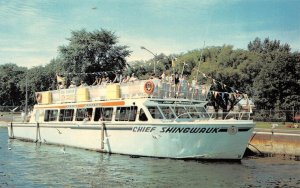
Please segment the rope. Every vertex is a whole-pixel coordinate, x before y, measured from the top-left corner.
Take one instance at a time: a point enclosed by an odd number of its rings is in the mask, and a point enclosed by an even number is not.
[[[247,144],[249,145],[256,149],[259,153],[260,156],[262,153],[258,148],[253,145],[249,143]]]

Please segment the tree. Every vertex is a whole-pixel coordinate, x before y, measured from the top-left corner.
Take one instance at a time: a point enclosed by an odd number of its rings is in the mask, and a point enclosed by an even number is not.
[[[255,101],[258,108],[265,109],[275,109],[286,110],[292,107],[299,109],[300,105],[300,99],[299,92],[300,88],[299,77],[299,70],[298,72],[300,62],[299,53],[291,53],[289,45],[285,44],[281,46],[280,41],[270,41],[269,39],[265,39],[264,43],[261,43],[261,47],[258,48],[263,50],[260,53],[261,60],[263,63],[261,67],[261,71],[259,72],[258,76],[254,78],[254,83],[253,87],[256,92],[255,95]],[[287,110],[286,116],[290,122],[292,116],[291,116]]]
[[[82,78],[83,76],[78,73],[88,73],[101,72],[116,71],[123,70],[126,66],[126,62],[125,58],[130,55],[131,51],[128,50],[128,46],[124,46],[116,45],[118,41],[114,33],[103,29],[92,32],[88,32],[84,29],[79,31],[72,31],[71,36],[68,40],[69,40],[69,44],[64,46],[59,47],[60,57],[63,61],[62,66],[65,72],[74,74],[78,75]],[[88,82],[91,82],[93,78],[90,76],[85,76]]]
[[[289,45],[287,44],[281,45],[279,40],[273,40],[273,41],[268,38],[266,38],[262,43],[260,38],[255,38],[255,40],[249,43],[248,46],[248,50],[251,52],[263,53],[264,54],[271,52],[290,52],[291,49]]]
[[[1,79],[0,86],[0,105],[5,105],[10,106],[21,105],[22,103],[22,95],[20,95],[20,80],[24,80],[26,71],[27,69],[23,67],[18,67],[17,65],[13,64],[5,64],[0,66],[0,81]]]

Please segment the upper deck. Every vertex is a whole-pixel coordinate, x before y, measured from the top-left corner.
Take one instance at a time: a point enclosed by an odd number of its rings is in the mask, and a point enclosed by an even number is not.
[[[211,86],[205,85],[201,85],[193,86],[189,85],[186,81],[176,85],[164,82],[158,79],[152,79],[150,80],[139,80],[131,82],[125,83],[113,83],[105,85],[90,86],[78,87],[65,89],[61,89],[50,91],[37,92],[36,97],[37,103],[45,105],[50,104],[55,104],[72,103],[83,102],[104,101],[120,99],[148,98],[165,99],[170,99],[174,98],[179,99],[188,99],[196,101],[206,101],[208,92]]]

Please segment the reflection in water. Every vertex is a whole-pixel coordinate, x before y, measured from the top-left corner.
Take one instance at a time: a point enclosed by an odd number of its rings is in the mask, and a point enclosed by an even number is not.
[[[0,187],[13,186],[32,187],[51,186],[60,187],[64,186],[81,187],[130,187],[134,186],[139,187],[202,187],[251,187],[300,186],[300,181],[298,176],[300,173],[300,161],[284,160],[275,157],[267,158],[251,158],[243,159],[241,163],[189,161],[149,158],[132,158],[128,156],[115,154],[110,155],[96,152],[66,147],[64,151],[62,146],[39,144],[14,140],[8,140],[6,129],[0,127]]]

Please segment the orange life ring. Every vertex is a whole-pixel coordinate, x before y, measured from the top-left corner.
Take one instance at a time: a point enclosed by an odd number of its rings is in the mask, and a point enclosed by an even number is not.
[[[36,101],[39,103],[41,103],[42,99],[42,94],[41,93],[37,93],[36,96]]]
[[[154,84],[152,81],[147,81],[144,85],[144,89],[145,93],[147,93],[149,95],[153,93],[155,85]]]

